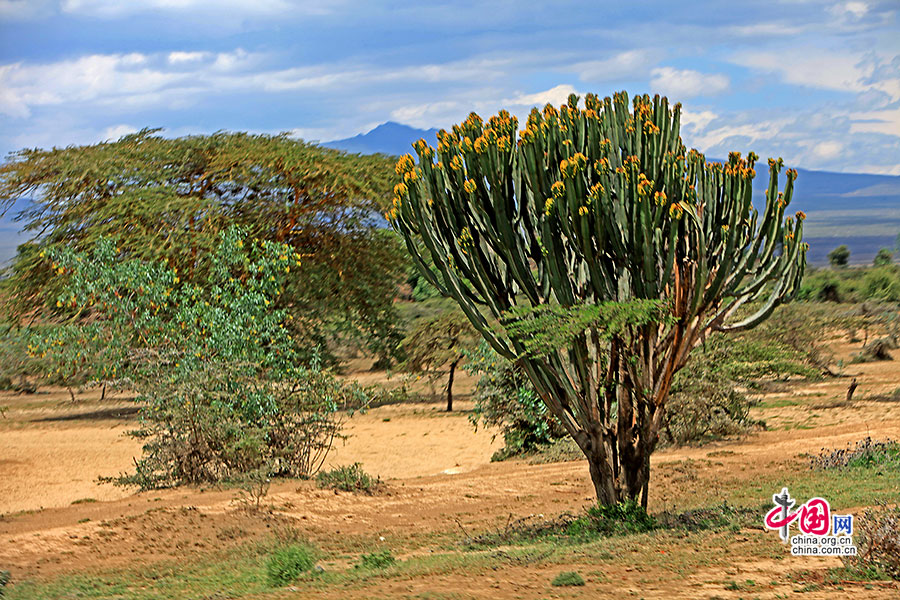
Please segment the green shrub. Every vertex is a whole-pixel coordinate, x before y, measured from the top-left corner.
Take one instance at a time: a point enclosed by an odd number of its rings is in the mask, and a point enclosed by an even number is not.
[[[311,548],[303,545],[293,544],[274,549],[266,562],[266,573],[269,584],[276,587],[284,586],[296,580],[305,573],[311,570],[315,566],[314,554]]]
[[[340,428],[336,410],[350,397],[363,393],[359,387],[344,384],[320,367],[315,355],[311,365],[302,365],[298,346],[286,327],[290,317],[286,309],[273,309],[291,266],[300,262],[286,245],[264,242],[244,245],[244,234],[235,227],[222,233],[217,250],[196,259],[208,273],[206,279],[182,283],[176,270],[165,264],[122,258],[112,241],[102,240],[90,254],[65,251],[50,255],[57,272],[66,279],[57,304],[92,313],[90,322],[75,321],[38,333],[29,350],[46,361],[52,355],[59,364],[87,364],[93,379],[128,378],[143,404],[139,429],[131,434],[146,442],[135,473],[114,480],[122,484],[134,484],[146,488],[237,479],[268,464],[272,475],[306,477],[316,473]],[[92,351],[93,347],[111,345],[115,350]]]
[[[385,550],[364,554],[360,557],[360,561],[356,567],[358,568],[375,570],[388,568],[396,563],[396,559],[393,555],[390,550],[386,549]]]
[[[866,299],[889,302],[896,302],[900,301],[900,274],[895,267],[885,266],[867,270],[862,282],[862,293]]]
[[[877,267],[890,265],[893,261],[893,253],[890,249],[886,248],[880,248],[873,261],[873,266]]]
[[[598,536],[618,535],[640,533],[651,531],[657,527],[656,520],[646,512],[647,511],[633,500],[615,505],[594,505],[589,508],[584,516],[577,518],[569,524],[566,530],[567,535],[577,538],[590,538]]]
[[[382,484],[380,477],[373,477],[363,470],[361,463],[355,463],[351,465],[340,466],[328,471],[320,471],[316,477],[317,483],[320,488],[325,488],[348,492],[371,494],[376,493]]]
[[[533,451],[564,436],[565,432],[550,413],[520,367],[498,355],[484,341],[476,349],[465,353],[467,358],[464,369],[478,378],[474,395],[475,407],[470,419],[476,428],[480,425],[499,428],[503,436],[505,446],[493,456],[491,460],[501,460]]]
[[[29,377],[38,374],[41,370],[36,360],[29,352],[28,348],[29,336],[27,331],[9,326],[0,325],[0,390],[7,390],[32,393],[37,388],[29,381]]]
[[[561,572],[552,580],[551,585],[556,587],[573,586],[585,586],[585,581],[577,572]]]

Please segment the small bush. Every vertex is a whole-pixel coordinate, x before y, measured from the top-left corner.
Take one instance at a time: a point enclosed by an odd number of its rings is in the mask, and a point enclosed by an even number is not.
[[[578,538],[593,537],[597,535],[609,535],[642,533],[650,531],[657,527],[656,520],[645,511],[640,505],[633,501],[612,505],[594,505],[588,509],[586,515],[575,520],[569,524],[566,531],[568,535]]]
[[[857,442],[853,448],[829,450],[823,449],[818,455],[811,458],[810,463],[812,468],[823,470],[854,468],[886,467],[893,469],[900,469],[900,443],[892,439],[878,440],[873,440],[870,436]]]
[[[5,588],[9,582],[11,578],[10,572],[6,570],[0,570],[0,599],[5,595]]]
[[[535,391],[524,372],[520,367],[498,355],[483,341],[474,351],[465,352],[466,362],[463,368],[471,374],[479,377],[474,395],[475,407],[470,419],[475,426],[499,427],[506,445],[491,458],[495,462],[534,451],[563,437],[565,433]]]
[[[890,302],[895,302],[900,301],[900,275],[896,269],[892,267],[881,267],[868,270],[862,280],[862,294],[866,299]]]
[[[585,581],[577,572],[562,572],[552,580],[551,585],[556,587],[571,586],[585,586]]]
[[[858,555],[853,557],[842,557],[845,567],[868,575],[872,578],[878,578],[881,573],[894,580],[900,580],[900,506],[888,507],[882,504],[880,507],[868,509],[854,520],[854,528],[857,534],[856,544],[858,549]]]
[[[278,587],[286,585],[296,580],[302,575],[312,569],[315,563],[312,550],[306,546],[294,544],[275,549],[271,554],[266,564],[267,581],[273,586]]]
[[[357,565],[357,568],[368,569],[385,569],[395,564],[396,560],[390,550],[385,549],[381,551],[361,555],[360,561]]]
[[[363,493],[370,495],[375,494],[382,485],[381,477],[373,477],[363,470],[361,463],[355,463],[351,465],[341,466],[328,471],[322,471],[317,474],[316,479],[319,487],[348,492]]]

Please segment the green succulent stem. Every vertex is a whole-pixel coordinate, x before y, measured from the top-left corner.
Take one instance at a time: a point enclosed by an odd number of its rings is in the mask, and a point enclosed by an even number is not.
[[[742,330],[755,326],[796,293],[805,265],[806,246],[802,241],[802,213],[785,218],[797,172],[788,169],[783,190],[778,189],[783,161],[770,159],[766,202],[761,214],[751,203],[757,156],[732,153],[724,164],[708,162],[703,154],[686,148],[680,136],[681,107],[662,97],[636,96],[632,102],[624,91],[603,99],[588,94],[582,106],[575,95],[564,106],[532,110],[523,131],[505,110],[485,122],[474,113],[462,123],[439,133],[437,149],[417,141],[418,162],[409,154],[396,165],[401,180],[389,217],[429,281],[457,302],[471,322],[497,352],[520,363],[544,401],[586,455],[599,502],[609,504],[638,499],[646,506],[650,466],[672,378],[710,331]],[[560,345],[529,351],[540,332],[492,327],[488,317],[511,324],[510,317],[551,306],[571,310],[600,305],[608,315],[610,303],[639,310],[644,300],[663,304],[667,313],[611,330],[608,320],[579,322]],[[731,318],[751,300],[759,307],[739,322]],[[428,270],[419,248],[430,254],[438,275]]]

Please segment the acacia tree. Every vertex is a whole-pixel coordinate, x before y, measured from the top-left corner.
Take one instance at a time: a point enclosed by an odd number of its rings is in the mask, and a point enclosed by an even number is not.
[[[417,324],[401,343],[407,355],[403,366],[407,371],[423,373],[433,381],[440,377],[442,368],[447,365],[449,369],[446,392],[447,408],[448,413],[453,410],[453,386],[456,369],[465,356],[464,351],[473,349],[477,341],[477,334],[464,314],[457,310],[451,310],[423,320]]]
[[[113,239],[127,257],[149,261],[165,260],[186,281],[202,281],[210,265],[199,259],[216,250],[220,234],[236,223],[251,237],[286,244],[303,256],[304,270],[290,273],[278,308],[289,308],[294,318],[290,328],[306,348],[322,347],[338,333],[383,354],[400,339],[392,304],[397,282],[404,274],[406,259],[396,234],[378,226],[374,216],[384,209],[390,194],[390,161],[384,156],[349,155],[282,136],[230,133],[174,138],[163,137],[155,130],[143,130],[114,142],[52,149],[25,149],[12,154],[0,168],[0,214],[19,198],[30,198],[32,203],[17,217],[35,237],[33,242],[22,246],[10,269],[5,301],[15,318],[39,310],[56,317],[60,311],[53,303],[65,281],[55,276],[47,256],[66,247],[89,252],[100,239]]]
[[[407,154],[395,167],[402,180],[395,188],[394,206],[388,214],[426,278],[458,303],[472,323],[498,353],[521,364],[541,398],[587,457],[598,501],[603,504],[639,499],[646,507],[650,456],[656,444],[673,375],[686,364],[690,352],[711,331],[737,331],[755,326],[795,293],[804,269],[806,245],[801,242],[803,213],[784,218],[797,173],[789,169],[783,191],[778,191],[782,160],[770,160],[766,207],[759,213],[750,202],[757,155],[732,153],[725,164],[709,162],[696,150],[687,151],[679,135],[681,108],[660,97],[638,96],[631,105],[625,92],[603,99],[588,94],[582,110],[575,95],[558,110],[551,106],[531,111],[526,128],[517,135],[517,120],[504,111],[485,123],[474,113],[460,125],[439,133],[436,151],[423,140],[414,144],[419,160]],[[570,334],[562,347],[544,346],[539,352],[529,351],[529,342],[540,329],[518,327],[519,333],[493,330],[481,308],[495,319],[509,321],[510,311],[558,311]],[[416,240],[422,242],[439,275],[428,269]],[[586,306],[591,315],[583,320],[576,309]]]

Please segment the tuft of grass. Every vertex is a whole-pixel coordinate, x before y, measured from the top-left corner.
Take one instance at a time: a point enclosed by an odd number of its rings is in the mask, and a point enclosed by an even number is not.
[[[361,463],[337,467],[331,470],[318,473],[316,478],[319,488],[358,493],[364,493],[370,495],[376,493],[383,484],[380,478],[371,476],[362,469]]]
[[[95,503],[98,501],[94,498],[87,497],[89,498],[85,498],[77,499],[71,502],[72,505],[85,504],[91,503]]]
[[[270,555],[266,563],[267,581],[274,587],[284,586],[296,580],[314,567],[315,562],[312,550],[308,546],[293,544],[275,549]]]
[[[551,585],[555,587],[574,586],[584,586],[586,581],[576,572],[567,571],[559,574],[552,580]]]
[[[629,501],[613,505],[595,505],[588,508],[586,515],[577,519],[568,525],[566,532],[569,536],[577,538],[588,538],[603,536],[643,533],[653,530],[658,526],[656,520],[645,511],[640,505],[633,501]]]
[[[360,561],[356,566],[357,568],[368,569],[384,569],[396,564],[396,559],[393,555],[390,550],[386,549],[381,551],[365,554],[360,557]]]

